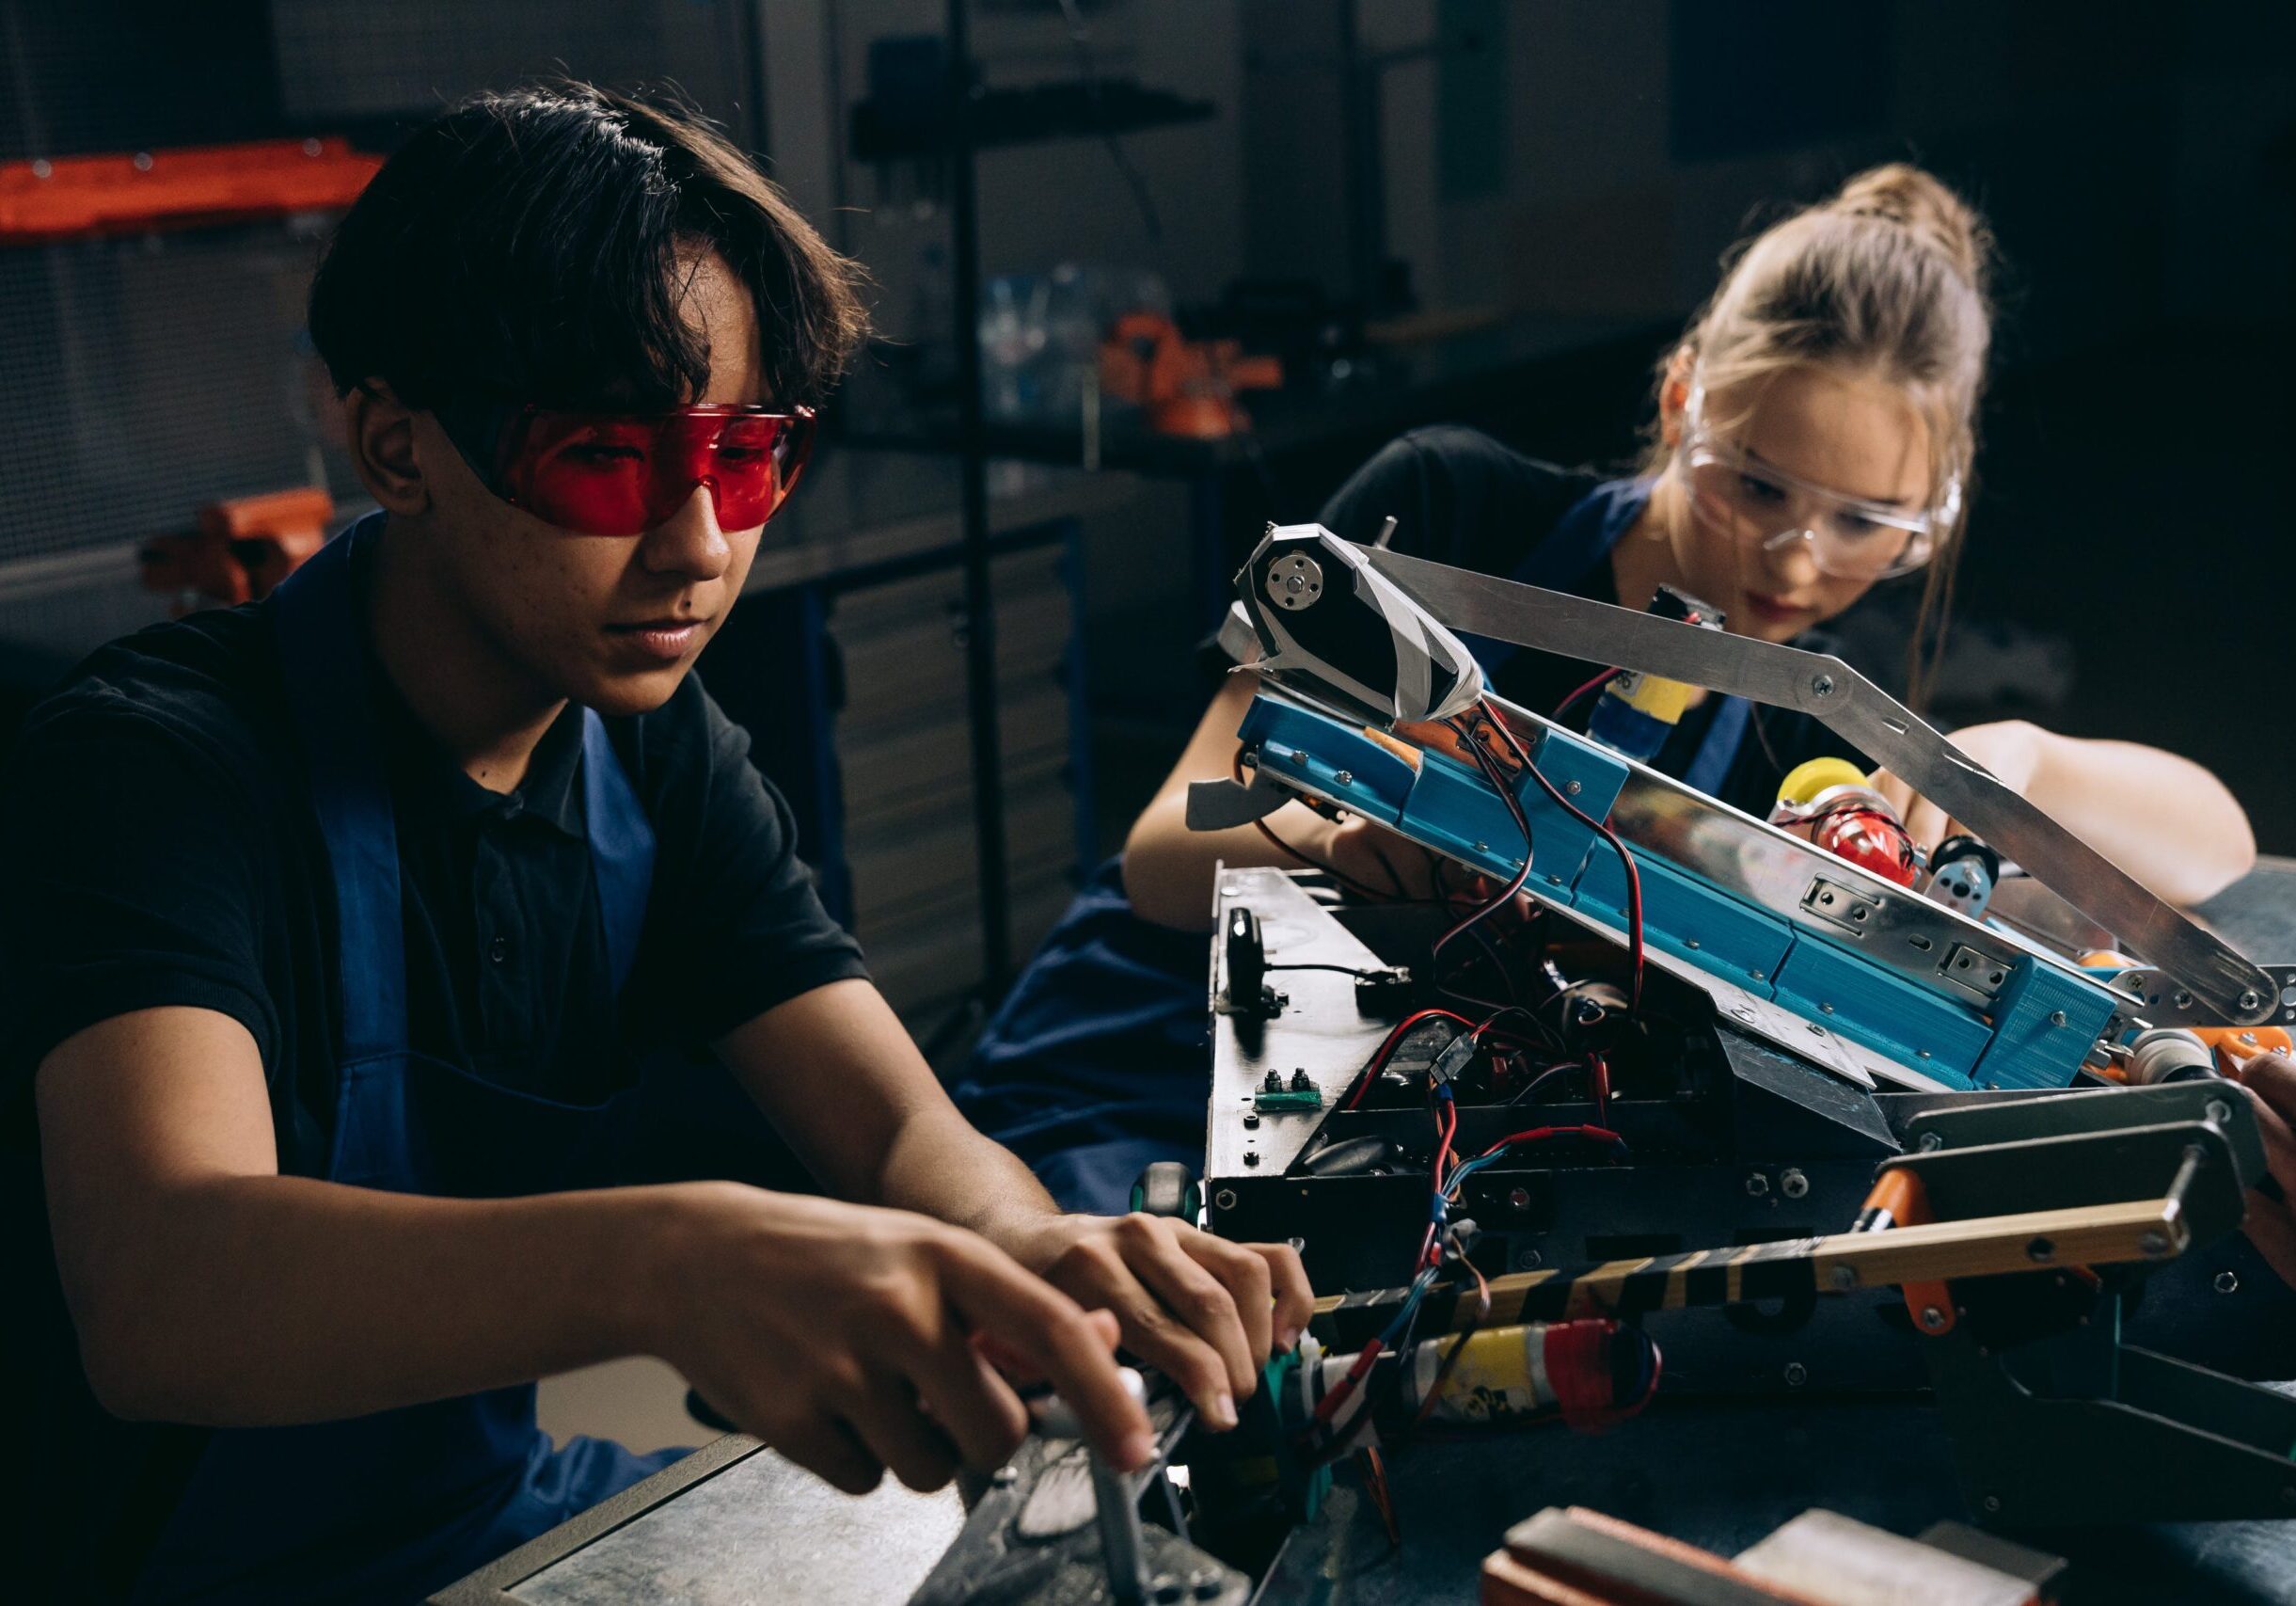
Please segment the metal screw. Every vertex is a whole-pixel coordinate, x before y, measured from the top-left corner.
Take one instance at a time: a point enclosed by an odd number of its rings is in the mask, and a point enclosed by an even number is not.
[[[1805,1197],[1810,1189],[1809,1179],[1797,1169],[1789,1168],[1781,1175],[1780,1183],[1781,1191],[1785,1198],[1797,1200]]]
[[[133,156],[133,167],[139,172],[150,172],[154,165],[152,156],[149,152],[139,151]]]
[[[1835,1007],[1829,1002],[1821,1001],[1820,1008],[1822,1012],[1829,1015],[1835,1012]]]
[[[2236,1292],[2240,1285],[2239,1279],[2236,1273],[2230,1270],[2225,1270],[2218,1273],[2213,1280],[2213,1286],[2218,1293],[2228,1295]]]
[[[1489,849],[1487,842],[1479,840],[1474,845],[1475,850],[1480,852],[1487,852]]]
[[[2228,1121],[2231,1112],[2229,1105],[2222,1100],[2210,1100],[2204,1105],[2204,1113],[2208,1121],[2213,1124],[2222,1125]]]
[[[2064,1027],[2068,1024],[2068,1018],[2066,1012],[2061,1010],[2051,1011],[2049,1017],[2049,1024],[2055,1027]]]
[[[1232,1188],[1222,1188],[1215,1193],[1213,1200],[1214,1207],[1224,1211],[1235,1208],[1238,1202],[1238,1196]]]
[[[1530,1207],[1531,1198],[1527,1187],[1517,1186],[1510,1190],[1508,1201],[1511,1208],[1518,1212],[1528,1211]]]
[[[2243,991],[2237,999],[2238,1006],[2243,1012],[2256,1010],[2261,1004],[2263,999],[2252,989]]]
[[[1759,982],[1766,979],[1766,974],[1761,970],[1755,970],[1749,973],[1750,979]]]
[[[1297,1092],[1316,1091],[1316,1085],[1303,1067],[1295,1069],[1290,1083],[1290,1090]]]
[[[1924,1152],[1934,1152],[1943,1148],[1943,1140],[1940,1135],[1934,1132],[1924,1132],[1918,1141],[1918,1148]]]
[[[1018,1482],[1018,1470],[1008,1464],[1000,1467],[991,1474],[991,1481],[994,1486],[1001,1487],[1007,1487]]]
[[[2140,1250],[2149,1256],[2159,1256],[2167,1252],[2169,1245],[2165,1234],[2158,1231],[2148,1231],[2140,1237]]]
[[[34,160],[31,170],[35,179],[45,180],[53,175],[53,167],[51,162],[44,158]]]
[[[1813,677],[1811,683],[1812,692],[1821,697],[1829,696],[1834,692],[1834,682],[1829,675],[1821,674]]]
[[[1981,1507],[1987,1515],[1997,1515],[2003,1509],[2003,1503],[1998,1495],[1988,1493],[1983,1496],[1980,1501]]]
[[[1857,1275],[1854,1268],[1845,1264],[1833,1266],[1829,1274],[1829,1284],[1838,1291],[1848,1291],[1856,1286]]]
[[[1760,1198],[1767,1195],[1770,1187],[1769,1180],[1765,1173],[1758,1171],[1749,1172],[1745,1182],[1745,1191],[1751,1197]]]
[[[1932,1057],[1931,1051],[1924,1049],[1917,1050],[1917,1057],[1924,1059],[1928,1059]]]
[[[1245,1111],[1243,1117],[1243,1125],[1248,1129],[1255,1129],[1259,1126],[1260,1118],[1256,1111]]]
[[[1798,1388],[1806,1383],[1808,1375],[1806,1367],[1798,1361],[1790,1361],[1784,1366],[1783,1375],[1785,1383],[1792,1388]]]
[[[1336,784],[1343,787],[1352,785],[1354,777],[1351,771],[1341,770],[1335,772],[1334,779]]]
[[[1565,783],[1564,790],[1567,795],[1576,796],[1580,794],[1582,790],[1582,784],[1576,780],[1571,780]]]
[[[1702,945],[1697,939],[1685,939],[1685,948],[1693,951],[1701,950]]]
[[[1243,1157],[1244,1165],[1248,1168],[1258,1167],[1259,1161],[1259,1153],[1255,1150],[1247,1150]]]
[[[1519,1269],[1528,1270],[1537,1268],[1542,1263],[1542,1256],[1536,1248],[1525,1248],[1517,1251],[1514,1257],[1515,1266]]]
[[[2028,1258],[2037,1263],[2044,1263],[2053,1258],[2054,1248],[2053,1243],[2045,1236],[2034,1238],[2027,1246]]]
[[[1934,1332],[1942,1330],[1946,1325],[1945,1313],[1940,1308],[1933,1306],[1925,1306],[1920,1313],[1920,1324],[1926,1330]]]

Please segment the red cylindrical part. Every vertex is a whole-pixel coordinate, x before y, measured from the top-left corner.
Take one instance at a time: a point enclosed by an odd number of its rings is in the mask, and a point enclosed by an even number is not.
[[[1879,877],[1910,888],[1917,875],[1912,841],[1901,823],[1889,814],[1876,809],[1846,807],[1827,815],[1817,823],[1813,838],[1814,844]]]

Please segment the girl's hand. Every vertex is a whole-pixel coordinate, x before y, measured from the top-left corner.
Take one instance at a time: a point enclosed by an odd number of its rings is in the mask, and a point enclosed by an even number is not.
[[[2042,763],[2050,734],[2026,721],[2003,721],[1968,727],[1951,736],[1952,743],[2019,796],[2029,796]],[[1875,771],[1870,783],[1896,807],[1910,837],[1924,855],[1963,827],[1938,806],[1920,797],[1909,785],[1885,769]]]

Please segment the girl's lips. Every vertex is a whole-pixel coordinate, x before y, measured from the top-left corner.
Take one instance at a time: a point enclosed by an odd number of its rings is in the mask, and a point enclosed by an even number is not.
[[[627,626],[609,626],[608,634],[618,642],[626,643],[633,655],[658,662],[671,663],[682,660],[701,640],[705,623],[699,619],[678,622],[657,621]]]
[[[1788,602],[1781,598],[1756,592],[1745,592],[1742,599],[1747,610],[1757,619],[1766,623],[1779,623],[1803,615],[1813,611]]]

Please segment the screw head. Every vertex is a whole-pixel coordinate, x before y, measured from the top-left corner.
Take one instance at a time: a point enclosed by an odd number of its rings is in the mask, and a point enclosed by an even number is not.
[[[2003,1503],[1998,1495],[1988,1493],[1981,1497],[1980,1506],[1987,1515],[1998,1515],[2003,1508]]]
[[[1798,1361],[1789,1361],[1783,1369],[1783,1378],[1789,1388],[1799,1388],[1807,1382],[1808,1375],[1806,1367]]]
[[[1564,790],[1567,795],[1576,796],[1580,795],[1582,788],[1582,784],[1575,779],[1565,783]]]
[[[2207,1121],[2213,1124],[2222,1125],[2228,1121],[2231,1114],[2230,1105],[2224,1100],[2209,1100],[2204,1107],[2204,1114]]]
[[[2259,1008],[2262,1002],[2261,996],[2252,989],[2243,991],[2237,999],[2238,1006],[2243,1012],[2252,1011]]]
[[[2060,1010],[2052,1011],[2048,1018],[2051,1025],[2054,1027],[2065,1027],[2068,1022],[2066,1011]]]
[[[1770,1190],[1770,1183],[1767,1175],[1760,1171],[1752,1171],[1748,1174],[1745,1180],[1745,1190],[1749,1196],[1757,1198],[1766,1197]]]
[[[1845,1264],[1832,1267],[1829,1274],[1829,1282],[1836,1291],[1848,1291],[1856,1286],[1857,1275],[1854,1267]]]
[[[991,1482],[995,1487],[1009,1487],[1016,1483],[1019,1475],[1016,1468],[1007,1464],[998,1468],[991,1475]]]
[[[1243,1157],[1244,1165],[1248,1168],[1257,1167],[1259,1163],[1259,1153],[1255,1150],[1247,1150]]]
[[[1511,1208],[1518,1212],[1528,1211],[1530,1207],[1531,1200],[1528,1190],[1522,1186],[1515,1186],[1509,1191],[1508,1201]]]
[[[1804,1197],[1810,1192],[1810,1184],[1806,1175],[1797,1169],[1789,1168],[1781,1175],[1779,1187],[1785,1198],[1797,1200]]]
[[[154,165],[153,158],[150,152],[138,151],[133,157],[133,166],[138,172],[150,172]]]
[[[2213,1288],[2220,1294],[2228,1295],[2237,1292],[2240,1286],[2240,1281],[2236,1273],[2228,1269],[2218,1273],[2213,1280]]]
[[[2029,1242],[2026,1251],[2029,1259],[2036,1263],[2045,1263],[2053,1258],[2054,1247],[2052,1241],[2044,1236],[2038,1236]]]
[[[1927,1306],[1922,1310],[1919,1316],[1920,1324],[1925,1330],[1934,1332],[1942,1330],[1946,1325],[1946,1318],[1942,1310],[1934,1306]]]
[[[1811,687],[1813,693],[1821,697],[1829,696],[1834,692],[1834,682],[1830,675],[1821,674],[1812,678]]]
[[[1529,1248],[1525,1248],[1517,1250],[1513,1258],[1517,1269],[1528,1270],[1534,1269],[1542,1264],[1543,1258],[1539,1250]]]
[[[1224,1211],[1235,1208],[1238,1202],[1238,1196],[1233,1189],[1225,1187],[1218,1190],[1213,1197],[1214,1207]]]
[[[1934,1152],[1942,1148],[1943,1142],[1941,1136],[1934,1132],[1924,1132],[1918,1141],[1918,1148],[1924,1152]]]
[[[1245,1111],[1243,1116],[1243,1124],[1247,1129],[1255,1129],[1260,1124],[1260,1118],[1257,1111]]]
[[[2149,1256],[2160,1256],[2167,1252],[2169,1245],[2166,1235],[2158,1230],[2146,1232],[2141,1237],[2139,1243],[2140,1250]]]
[[[35,179],[45,180],[53,176],[53,169],[52,162],[42,158],[34,160],[30,168]]]
[[[1351,771],[1341,770],[1335,772],[1334,777],[1335,783],[1342,787],[1352,785],[1354,777]]]

